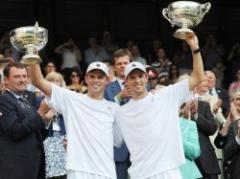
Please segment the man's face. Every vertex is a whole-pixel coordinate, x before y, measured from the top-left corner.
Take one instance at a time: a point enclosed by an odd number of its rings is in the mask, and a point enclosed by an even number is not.
[[[126,80],[126,84],[128,88],[132,91],[133,95],[136,94],[134,95],[139,95],[145,92],[146,88],[146,85],[148,80],[146,75],[147,74],[142,71],[138,69],[133,70],[127,77]]]
[[[85,80],[87,84],[89,94],[90,93],[98,93],[103,94],[105,89],[105,87],[108,83],[108,79],[107,77],[102,71],[98,70],[93,70],[89,72],[88,72],[85,77]]]
[[[114,65],[116,76],[120,78],[124,79],[124,72],[126,65],[130,63],[130,57],[127,55],[120,57],[115,59],[115,65]]]
[[[27,74],[27,70],[24,68],[20,68],[12,67],[9,72],[9,76],[5,78],[5,80],[7,88],[16,93],[21,93],[25,91],[26,89],[28,79]]]

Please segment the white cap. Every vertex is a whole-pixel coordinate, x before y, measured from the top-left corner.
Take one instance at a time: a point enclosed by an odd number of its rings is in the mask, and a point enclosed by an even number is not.
[[[105,63],[97,61],[98,62],[93,62],[89,64],[87,69],[86,72],[87,73],[93,70],[99,70],[105,73],[106,76],[109,76],[109,71],[107,65]]]
[[[125,73],[124,71],[125,77],[126,78],[133,70],[138,69],[144,72],[145,73],[146,73],[146,69],[144,65],[142,63],[138,62],[132,62],[128,64],[125,68]]]

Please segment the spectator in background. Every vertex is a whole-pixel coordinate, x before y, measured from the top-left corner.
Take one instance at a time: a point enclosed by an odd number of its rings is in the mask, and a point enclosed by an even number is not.
[[[152,48],[149,55],[148,56],[148,64],[152,64],[157,58],[157,52],[159,48],[163,47],[162,41],[158,39],[156,39],[152,41]]]
[[[222,59],[224,52],[221,46],[217,44],[215,37],[213,34],[209,34],[206,38],[206,42],[205,43],[202,51],[203,55],[205,67],[207,70],[211,70],[216,66],[217,62],[223,61],[222,60]]]
[[[235,80],[234,81],[230,83],[229,87],[228,92],[230,96],[236,91],[240,90],[240,68],[235,75]]]
[[[146,66],[146,70],[148,77],[148,83],[150,90],[154,91],[160,89],[162,86],[158,84],[158,74],[156,70],[151,66]]]
[[[179,67],[179,71],[180,75],[187,73],[190,74],[191,72],[192,65],[192,61],[191,52],[185,41],[184,41],[182,42],[181,43],[181,47],[176,50],[172,59],[173,63],[177,65]]]
[[[4,32],[0,40],[0,52],[3,52],[5,50],[3,49],[10,48],[11,47],[10,42],[9,33],[8,32]]]
[[[226,123],[220,128],[217,136],[216,137],[214,141],[215,146],[219,148],[220,149],[224,149],[225,146],[227,142],[228,137],[228,133],[230,125],[235,121],[239,119],[240,117],[239,113],[237,111],[237,105],[236,94],[240,92],[239,91],[235,91],[232,95],[232,101],[231,103],[229,112]],[[232,162],[233,162],[231,158],[224,158],[223,163],[223,173],[224,179],[230,179],[231,177],[232,172],[231,170]]]
[[[112,61],[106,60],[104,60],[103,63],[104,63],[108,66],[109,72],[109,82],[113,82],[117,79],[116,78],[114,70],[114,67],[112,63]]]
[[[35,97],[34,94],[26,90],[27,80],[27,71],[24,65],[16,63],[10,63],[4,69],[5,81],[7,89],[0,97],[0,147],[0,169],[1,173],[0,175],[2,179],[45,179],[45,159],[43,147],[43,143],[45,128],[45,123],[50,122],[44,118],[49,109],[47,105],[42,105],[36,110],[34,106]]]
[[[228,167],[231,169],[228,171],[229,176],[226,176],[230,179],[239,179],[240,173],[239,167],[240,167],[240,122],[240,92],[238,91],[237,91],[233,93],[233,99],[232,97],[233,102],[232,104],[234,107],[235,108],[231,110],[231,115],[230,113],[233,122],[230,125],[228,130],[227,139],[226,143],[224,147],[224,158],[226,161],[227,162],[231,161]]]
[[[87,88],[84,84],[84,79],[82,74],[80,70],[76,68],[73,68],[70,76],[70,84],[66,87],[69,89],[76,92],[81,93],[86,93],[87,89]]]
[[[130,39],[130,41],[129,39],[126,43],[126,47],[131,53],[131,50],[133,46],[135,43],[135,41]]]
[[[227,61],[228,63],[226,69],[226,73],[229,75],[225,76],[229,78],[224,80],[228,81],[227,82],[227,84],[229,84],[233,81],[232,80],[236,78],[237,71],[240,69],[240,44],[239,42],[235,42],[237,43],[234,43],[227,57]]]
[[[205,77],[204,80],[196,86],[195,90],[194,88],[195,98],[199,100],[197,101],[198,105],[197,115],[194,116],[197,125],[199,137],[200,146],[201,150],[201,154],[195,161],[203,177],[203,179],[217,179],[219,174],[221,173],[216,154],[215,153],[214,148],[209,138],[209,136],[214,135],[217,130],[217,124],[215,123],[213,114],[211,110],[210,103],[201,98],[204,96],[203,92],[207,92],[209,88],[209,85]],[[203,95],[203,96],[199,96],[199,95]]]
[[[132,57],[132,61],[136,61],[142,63],[144,66],[145,64],[146,66],[147,62],[145,58],[141,56],[141,53],[139,49],[138,45],[134,44],[131,49]]]
[[[172,63],[168,57],[167,56],[165,52],[164,48],[159,48],[157,51],[157,57],[153,63],[150,65],[153,67],[157,70],[158,73],[165,72],[169,72],[169,68]]]
[[[0,82],[1,86],[3,83],[4,77],[3,73],[4,67],[8,62],[4,57],[4,55],[2,54],[0,54],[0,78],[1,84]]]
[[[109,57],[105,49],[97,44],[97,41],[95,37],[90,37],[88,40],[88,42],[89,48],[86,49],[84,53],[84,62],[87,66],[88,65],[93,62],[100,61],[102,61],[106,59],[109,59]]]
[[[178,78],[179,76],[179,69],[177,65],[173,64],[171,64],[169,68],[169,82],[170,84],[174,84]]]
[[[66,152],[64,146],[64,144],[66,140],[66,134],[65,127],[62,115],[58,113],[52,108],[45,114],[45,118],[46,118],[52,122],[49,128],[48,129],[48,133],[47,137],[44,141],[44,146],[46,165],[46,179],[66,179],[66,167],[65,169],[66,161]],[[66,87],[65,82],[61,74],[56,72],[51,72],[46,76],[46,80],[64,88]]]
[[[168,86],[169,84],[169,76],[168,72],[162,72],[158,74],[158,81],[159,85]]]
[[[212,70],[214,73],[216,77],[216,81],[215,84],[216,82],[215,86],[218,88],[222,88],[223,87],[224,73],[226,68],[222,62],[220,61],[221,62],[217,62],[215,66],[215,67],[212,68]]]
[[[216,98],[221,100],[222,106],[221,104],[222,111],[224,116],[227,117],[229,109],[229,96],[227,90],[223,89],[225,88],[220,88],[216,87],[216,77],[214,73],[212,71],[208,70],[206,72],[205,70],[205,75],[207,79],[209,85],[209,89],[208,93],[212,96]]]
[[[109,58],[111,59],[114,52],[118,49],[118,45],[114,44],[112,39],[112,35],[111,32],[107,31],[106,30],[103,34],[102,45],[105,50],[107,53]]]
[[[75,67],[80,68],[80,64],[79,63],[81,62],[82,58],[81,50],[78,48],[74,41],[70,38],[65,43],[61,44],[57,47],[55,49],[55,53],[56,53],[62,56],[62,61],[61,68],[60,68],[63,73],[65,79],[70,74],[71,70],[71,68]]]
[[[193,100],[188,102],[187,102],[182,105],[180,111],[180,125],[183,143],[184,154],[186,162],[180,166],[180,169],[182,176],[183,179],[194,179],[201,178],[202,176],[197,166],[193,160],[200,156],[201,151],[200,147],[199,140],[198,132],[196,122],[194,119],[194,117],[197,113],[198,108],[197,101]]]
[[[52,72],[58,71],[56,69],[56,66],[54,62],[50,61],[49,60],[44,68],[45,76]]]

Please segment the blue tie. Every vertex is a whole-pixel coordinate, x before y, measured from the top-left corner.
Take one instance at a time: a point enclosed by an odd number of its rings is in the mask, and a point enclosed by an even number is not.
[[[31,107],[29,102],[27,101],[28,100],[23,97],[19,97],[18,99],[19,103],[23,109],[27,110],[25,111],[29,113]]]

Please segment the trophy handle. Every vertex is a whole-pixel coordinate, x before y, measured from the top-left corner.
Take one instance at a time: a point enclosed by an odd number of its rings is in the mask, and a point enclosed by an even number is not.
[[[174,25],[171,21],[168,16],[168,8],[163,8],[162,13],[162,14],[171,24],[173,28],[174,26]]]
[[[206,3],[201,5],[202,17],[209,11],[211,7],[211,3],[209,2],[210,3]]]

